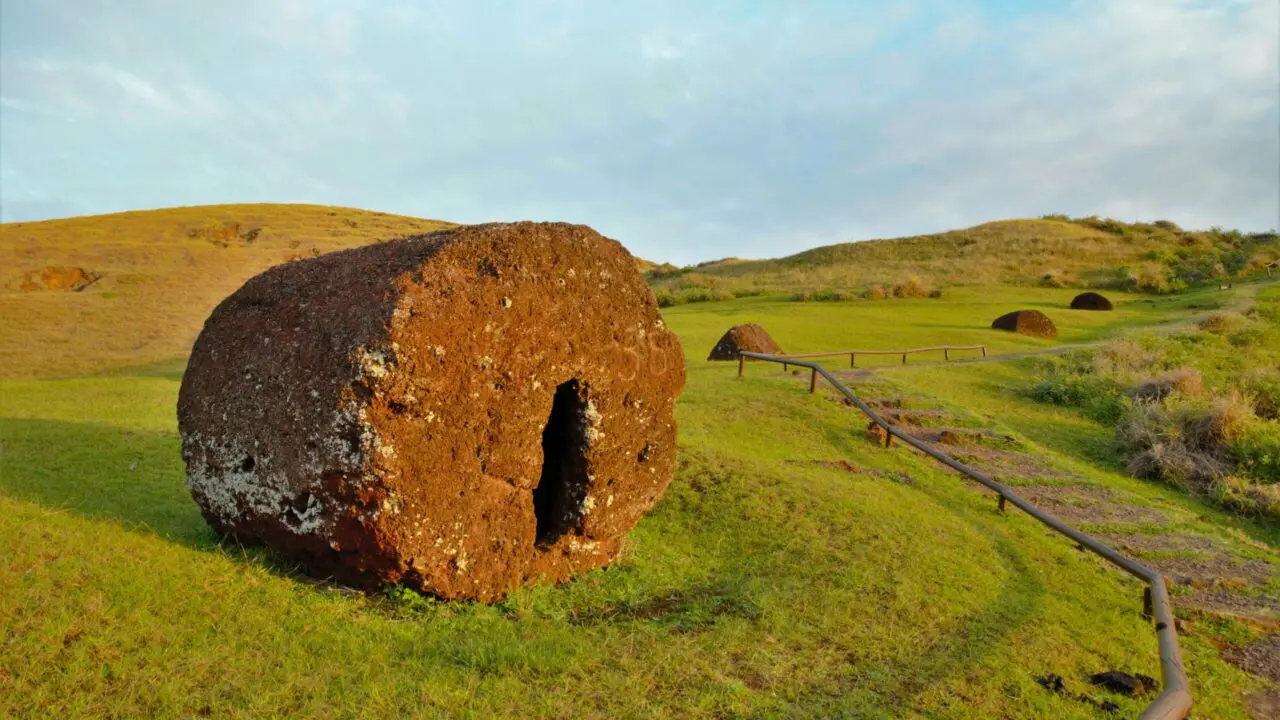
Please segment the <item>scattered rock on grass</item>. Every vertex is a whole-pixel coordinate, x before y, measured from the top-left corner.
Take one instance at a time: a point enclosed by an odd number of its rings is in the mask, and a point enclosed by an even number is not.
[[[1132,697],[1139,697],[1155,692],[1159,687],[1155,680],[1147,676],[1140,674],[1131,675],[1117,670],[1112,670],[1090,676],[1090,682],[1095,685],[1103,687],[1110,691]]]
[[[1064,679],[1059,675],[1051,673],[1045,676],[1036,677],[1036,682],[1050,692],[1074,699],[1092,706],[1109,713],[1117,712],[1120,708],[1114,702],[1107,700],[1100,700],[1081,693],[1074,693],[1067,690]]]
[[[886,430],[880,425],[873,420],[867,425],[865,433],[867,438],[877,443],[877,445],[884,446],[886,445],[890,436]]]

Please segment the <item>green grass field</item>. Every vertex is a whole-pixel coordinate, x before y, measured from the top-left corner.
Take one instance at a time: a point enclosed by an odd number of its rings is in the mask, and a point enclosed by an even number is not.
[[[1140,617],[1141,585],[1017,512],[1000,516],[990,495],[905,449],[882,450],[863,436],[864,417],[823,393],[808,395],[807,379],[755,364],[740,381],[734,364],[702,360],[722,332],[739,321],[761,322],[788,352],[979,343],[1005,357],[1105,339],[1134,329],[1182,320],[1221,296],[1203,291],[1155,301],[1120,294],[1113,314],[1064,310],[1072,291],[967,286],[938,299],[801,304],[767,296],[673,308],[663,313],[688,355],[688,385],[678,406],[680,465],[668,493],[632,534],[618,563],[562,586],[521,590],[499,605],[442,604],[415,595],[365,596],[309,583],[257,551],[218,542],[185,490],[174,414],[183,360],[69,380],[0,380],[0,717],[850,717],[1108,717],[1090,705],[1044,690],[1035,677],[1057,672],[1073,690],[1120,703],[1120,717],[1135,716],[1147,700],[1116,697],[1087,685],[1087,674],[1115,668],[1159,677],[1154,633]],[[1082,478],[1161,506],[1178,523],[1274,568],[1278,529],[1231,516],[1173,489],[1125,477],[1101,446],[1103,430],[1066,409],[1037,405],[1012,390],[1030,372],[1025,361],[937,364],[922,356],[854,388],[868,395],[898,394],[937,404],[974,425],[991,425]],[[1182,642],[1200,717],[1247,718],[1244,697],[1263,683],[1219,659],[1216,643],[1247,641],[1259,632],[1240,622],[1205,619]],[[987,329],[998,314],[1024,307],[1044,308],[1059,324],[1058,341],[1033,340]],[[1259,593],[1280,593],[1274,577]]]

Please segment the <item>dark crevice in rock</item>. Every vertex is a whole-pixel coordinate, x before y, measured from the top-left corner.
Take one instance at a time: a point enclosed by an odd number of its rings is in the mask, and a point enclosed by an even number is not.
[[[551,412],[542,435],[543,465],[540,480],[533,493],[534,510],[537,521],[536,542],[539,546],[549,546],[580,523],[588,482],[586,455],[587,445],[585,417],[586,409],[582,391],[577,380],[571,380],[558,386],[555,393]]]

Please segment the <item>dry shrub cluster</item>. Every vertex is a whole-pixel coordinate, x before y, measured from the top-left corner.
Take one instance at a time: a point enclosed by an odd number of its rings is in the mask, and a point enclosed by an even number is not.
[[[1232,311],[1219,311],[1211,314],[1200,321],[1199,326],[1203,331],[1219,334],[1228,334],[1242,329],[1248,322],[1247,318],[1239,313]]]
[[[1116,427],[1116,437],[1128,456],[1127,470],[1131,475],[1156,479],[1208,495],[1224,505],[1238,511],[1280,516],[1280,485],[1275,484],[1275,466],[1259,468],[1255,451],[1261,449],[1273,464],[1275,452],[1280,445],[1280,436],[1271,423],[1258,423],[1252,398],[1235,389],[1226,394],[1201,398],[1174,395],[1162,400],[1138,400],[1122,416]]]
[[[930,288],[926,287],[919,277],[914,275],[911,275],[892,286],[892,293],[894,297],[923,297],[928,296],[930,292]]]
[[[1029,392],[1041,401],[1073,406],[1097,421],[1115,426],[1116,438],[1132,475],[1161,480],[1206,495],[1232,511],[1280,518],[1280,368],[1276,361],[1280,340],[1280,326],[1269,317],[1277,301],[1267,301],[1267,307],[1248,318],[1237,313],[1215,313],[1200,322],[1201,331],[1163,337],[1116,341],[1094,351],[1041,361],[1041,376]]]
[[[1201,373],[1197,369],[1186,367],[1180,367],[1163,373],[1138,384],[1132,391],[1133,397],[1145,401],[1156,401],[1163,400],[1176,393],[1184,398],[1191,398],[1203,396],[1206,391]]]
[[[1045,272],[1040,279],[1040,285],[1044,287],[1057,288],[1073,287],[1079,284],[1075,278],[1071,273],[1055,269]]]

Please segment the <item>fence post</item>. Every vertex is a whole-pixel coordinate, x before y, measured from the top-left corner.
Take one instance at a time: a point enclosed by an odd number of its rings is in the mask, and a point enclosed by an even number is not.
[[[850,353],[850,368],[856,368],[856,353]]]
[[[1143,593],[1143,618],[1149,620],[1153,617],[1153,600],[1150,586],[1144,588]]]
[[[745,356],[740,354],[739,357],[738,376],[739,378],[743,377],[744,368],[745,360]]]
[[[999,498],[998,507],[998,511],[1002,513],[1006,512],[1006,497],[1004,494],[1000,494]]]
[[[788,372],[788,364],[785,362],[782,363],[784,373]]]
[[[944,359],[945,361],[949,361],[949,348],[944,347]]]
[[[905,365],[907,361],[907,353],[904,352],[902,355],[902,365]]]
[[[811,369],[811,378],[809,391],[811,395],[815,392],[816,388],[816,381],[817,373],[816,369]]]
[[[986,358],[987,356],[987,351],[984,344],[981,347],[982,353],[982,357]]]

